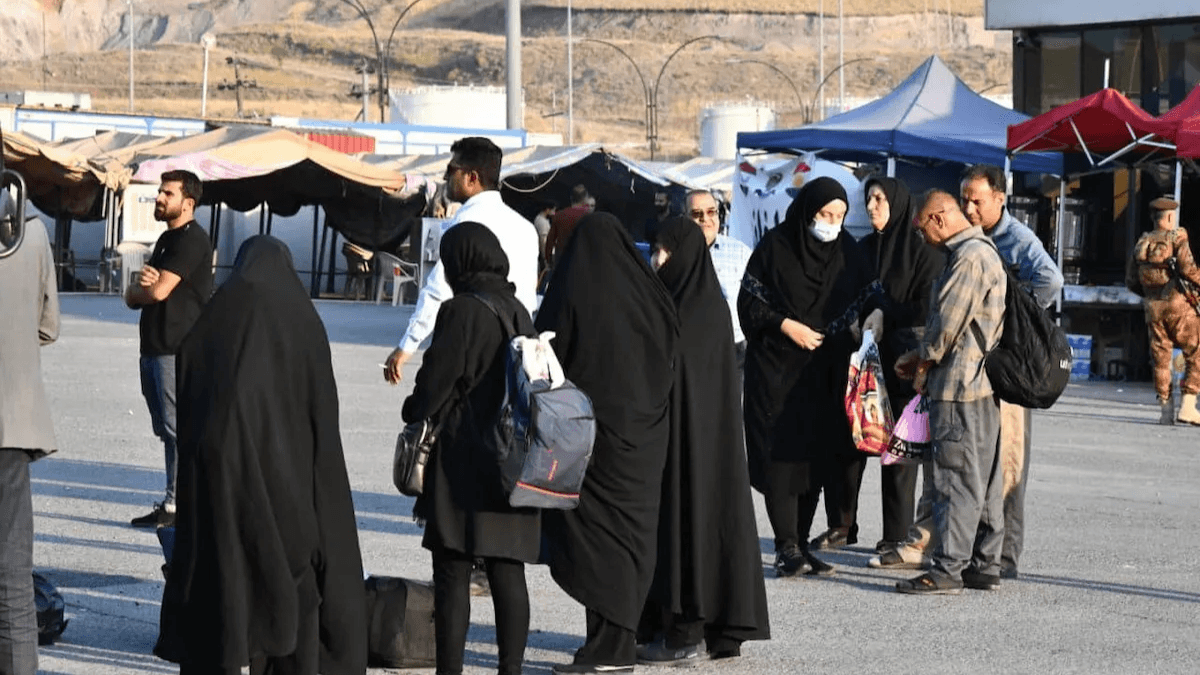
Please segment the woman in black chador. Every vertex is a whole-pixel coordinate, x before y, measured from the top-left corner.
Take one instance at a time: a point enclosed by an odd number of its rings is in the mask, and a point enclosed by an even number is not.
[[[858,313],[871,281],[870,271],[854,239],[841,228],[848,206],[846,191],[835,179],[823,177],[806,184],[788,208],[784,221],[764,235],[749,261],[738,300],[738,312],[748,344],[744,378],[744,418],[751,482],[764,496],[775,539],[777,574],[830,574],[834,568],[809,553],[807,541],[822,487],[846,522],[854,516],[847,503],[859,454],[852,441],[843,402],[850,354],[857,347],[849,327],[858,321]]]
[[[509,339],[499,317],[473,294],[485,296],[509,316],[515,329],[524,336],[534,333],[531,317],[514,295],[514,287],[507,279],[509,263],[495,234],[477,222],[463,222],[448,230],[440,242],[440,256],[454,297],[442,305],[412,393],[404,402],[402,416],[407,424],[431,418],[441,421],[441,430],[427,467],[422,495],[416,500],[414,515],[427,521],[422,545],[433,553],[434,606],[437,674],[461,674],[470,614],[470,575],[475,557],[484,559],[495,610],[500,675],[520,674],[527,640],[530,611],[523,563],[537,561],[540,545],[539,510],[510,508],[502,487],[497,456],[483,444],[481,434],[494,424],[505,392],[506,363]]]
[[[738,656],[742,641],[769,639],[768,611],[742,431],[740,389],[729,313],[701,230],[691,219],[679,217],[667,221],[657,234],[654,262],[659,276],[675,300],[680,323],[671,400],[671,436],[663,481],[658,534],[658,558],[654,583],[643,620],[639,661],[650,663],[676,661],[700,657],[702,639],[713,658]]]
[[[239,251],[232,276],[220,287],[182,345],[178,357],[179,451],[176,543],[163,597],[156,655],[181,665],[181,675],[234,675],[248,663],[252,672],[285,675],[361,675],[366,672],[367,638],[365,595],[355,518],[338,425],[337,393],[325,329],[296,273],[287,246],[270,236],[247,239]]]
[[[636,659],[636,631],[654,573],[659,500],[669,433],[669,397],[672,384],[672,358],[678,331],[675,307],[671,297],[640,254],[623,225],[611,214],[593,213],[581,219],[557,264],[536,321],[539,330],[556,332],[553,345],[567,377],[591,397],[597,421],[597,437],[577,510],[545,512],[543,518],[553,577],[566,592],[586,607],[587,639],[571,663],[555,666],[556,673],[631,672]]]
[[[932,282],[944,268],[944,255],[940,250],[926,244],[912,223],[915,210],[909,191],[902,181],[887,177],[874,177],[866,182],[866,207],[873,229],[860,243],[876,277],[881,281],[883,292],[867,303],[866,311],[882,310],[884,328],[880,348],[884,378],[894,419],[898,418],[906,405],[916,394],[910,381],[895,377],[894,366],[898,356],[918,347],[928,312]],[[881,470],[883,535],[875,549],[890,560],[900,557],[896,550],[905,540],[913,520],[917,464],[884,466]],[[851,529],[836,532],[844,539]]]

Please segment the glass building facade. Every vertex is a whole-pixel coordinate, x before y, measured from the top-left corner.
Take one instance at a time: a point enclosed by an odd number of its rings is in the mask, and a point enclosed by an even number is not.
[[[1200,23],[1199,19],[1188,20],[1097,25],[1074,27],[1032,28],[1014,31],[1014,108],[1030,115],[1036,115],[1100,90],[1106,85],[1117,90],[1153,114],[1159,115],[1178,103],[1200,82]]]

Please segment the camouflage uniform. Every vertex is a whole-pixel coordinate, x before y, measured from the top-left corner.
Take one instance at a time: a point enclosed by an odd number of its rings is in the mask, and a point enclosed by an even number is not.
[[[1160,401],[1167,400],[1171,392],[1171,360],[1173,347],[1180,346],[1186,362],[1185,375],[1180,388],[1182,394],[1200,394],[1200,316],[1181,292],[1168,262],[1173,258],[1177,274],[1200,285],[1200,272],[1193,259],[1186,230],[1176,227],[1168,230],[1157,229],[1142,235],[1135,247],[1126,272],[1126,287],[1142,296],[1148,327],[1154,371],[1154,385]]]

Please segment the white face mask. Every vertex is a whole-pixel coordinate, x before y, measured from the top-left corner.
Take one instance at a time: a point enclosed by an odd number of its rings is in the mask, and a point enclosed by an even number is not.
[[[810,227],[810,230],[816,239],[822,242],[827,243],[835,240],[842,229],[840,225],[835,225],[814,219]]]

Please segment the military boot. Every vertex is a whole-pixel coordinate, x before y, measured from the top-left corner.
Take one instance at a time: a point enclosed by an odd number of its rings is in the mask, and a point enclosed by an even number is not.
[[[1188,423],[1194,425],[1200,425],[1200,411],[1197,410],[1197,394],[1182,394],[1180,410],[1177,419],[1180,422]]]
[[[1158,397],[1158,401],[1161,409],[1160,425],[1173,425],[1175,420],[1174,399],[1173,394],[1165,398]]]

